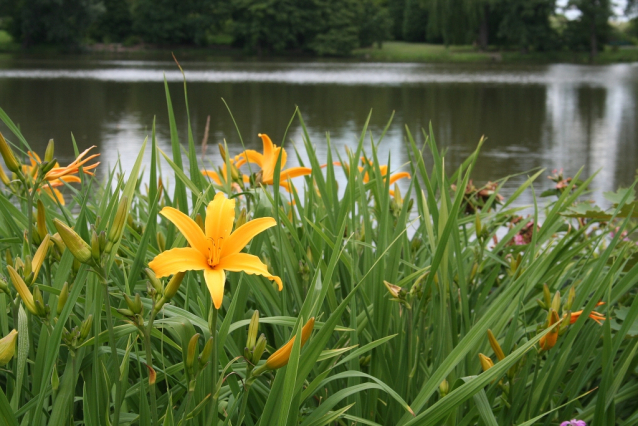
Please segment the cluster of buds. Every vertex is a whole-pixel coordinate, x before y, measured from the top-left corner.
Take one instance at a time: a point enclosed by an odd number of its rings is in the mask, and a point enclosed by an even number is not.
[[[504,197],[497,193],[498,187],[498,183],[490,181],[480,188],[478,188],[474,185],[472,180],[469,181],[464,191],[465,210],[466,214],[473,214],[483,209],[490,198],[494,197],[494,204],[500,204],[504,201]],[[456,184],[452,184],[451,189],[456,192],[457,189]]]
[[[28,254],[24,262],[18,257],[13,261],[9,252],[7,252],[7,270],[12,283],[28,311],[37,316],[44,319],[48,318],[50,311],[49,306],[45,304],[42,294],[37,285],[33,285],[38,275],[42,265],[48,253],[49,249],[50,238],[47,234],[32,259]],[[0,284],[0,289],[5,293],[10,294],[5,282],[4,285]],[[28,287],[33,284],[32,291]]]
[[[54,224],[58,232],[60,238],[76,259],[81,263],[93,266],[100,267],[102,263],[102,256],[110,254],[115,244],[120,240],[125,226],[128,213],[128,198],[124,195],[120,200],[118,208],[113,221],[110,226],[108,234],[104,231],[98,233],[96,227],[93,227],[91,234],[91,243],[90,245],[85,241],[70,227],[58,219],[54,219]]]
[[[554,188],[543,192],[540,196],[545,197],[554,195],[559,196],[572,184],[572,177],[565,177],[563,173],[563,169],[558,170],[554,169],[553,174],[546,177],[555,183]],[[573,188],[574,190],[584,183],[581,181],[582,180],[577,180],[573,182]]]
[[[544,283],[543,288],[543,300],[537,299],[537,302],[541,308],[548,311],[546,321],[537,328],[537,332],[541,332],[559,322],[562,323],[540,339],[539,345],[542,351],[546,351],[552,348],[556,344],[558,337],[564,334],[570,325],[575,323],[582,314],[583,310],[572,312],[572,307],[576,294],[574,285],[569,290],[566,302],[562,303],[560,291],[557,291],[552,298],[548,285]],[[605,315],[593,310],[588,316],[599,324],[606,319]],[[595,306],[600,306],[604,302],[600,302]],[[562,309],[562,315],[558,315]]]
[[[144,307],[141,300],[139,293],[135,294],[134,298],[131,298],[128,294],[124,293],[123,294],[127,307],[128,308],[117,309],[117,312],[133,321],[135,325],[142,329],[144,325],[144,321],[143,317],[144,313]]]
[[[155,313],[159,312],[163,305],[169,302],[176,294],[186,273],[184,272],[178,272],[171,278],[165,287],[160,280],[156,276],[154,272],[150,268],[146,268],[145,271],[148,279],[147,284],[147,294],[154,302],[154,308]]]
[[[244,357],[247,363],[248,374],[260,360],[266,348],[267,341],[265,336],[263,333],[258,336],[259,326],[259,311],[255,310],[253,313],[249,326],[246,345],[244,349]]]
[[[194,391],[195,389],[197,375],[203,370],[210,359],[213,349],[213,338],[211,337],[207,340],[202,351],[199,352],[198,344],[200,336],[200,334],[196,333],[191,338],[188,345],[184,361],[185,371],[189,380],[189,391]]]
[[[509,262],[510,269],[509,267],[508,275],[515,278],[519,277],[523,269],[524,268],[520,268],[523,256],[521,252],[520,252],[515,255],[509,254],[505,257]]]
[[[80,325],[81,326],[76,326],[69,330],[65,327],[62,334],[62,340],[65,345],[69,348],[72,354],[74,354],[75,350],[87,339],[90,334],[93,320],[93,315],[90,314]]]
[[[390,283],[384,280],[384,284],[390,295],[392,301],[399,303],[401,307],[404,307],[408,309],[412,309],[407,299],[408,294],[406,290],[399,286]]]
[[[502,361],[506,356],[498,341],[492,331],[488,329],[487,334],[489,343],[496,357],[498,362]],[[489,357],[479,352],[479,359],[481,367],[484,372],[495,366],[493,360]],[[507,377],[510,383],[514,378],[523,363],[523,359],[520,362],[513,365],[507,372]],[[509,393],[509,385],[500,380],[499,382],[499,386],[504,392]]]

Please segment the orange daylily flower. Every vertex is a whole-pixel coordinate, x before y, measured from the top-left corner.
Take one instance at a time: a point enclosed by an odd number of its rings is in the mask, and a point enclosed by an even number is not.
[[[401,179],[406,178],[410,179],[411,177],[410,173],[406,172],[396,172],[398,173],[391,174],[389,178],[389,182],[390,186],[396,182]],[[363,180],[364,183],[369,183],[370,179],[369,173],[366,171],[364,166],[359,166],[358,169],[360,173],[366,172],[364,173]],[[379,170],[384,181],[384,183],[388,173],[388,165],[380,165]],[[364,157],[361,157],[361,160],[364,165],[366,161],[372,166],[373,162],[368,160]],[[342,162],[334,162],[333,164],[337,166],[342,166]],[[343,166],[347,171],[349,168],[349,164],[344,164]],[[394,196],[394,190],[390,189],[390,195]],[[325,165],[321,166],[325,168]]]
[[[79,172],[80,167],[83,167],[82,171],[89,175],[93,175],[92,170],[96,168],[100,163],[99,162],[86,166],[83,165],[101,154],[94,154],[86,158],[84,158],[87,153],[96,146],[92,146],[80,154],[72,163],[65,167],[60,167],[58,163],[50,170],[46,174],[44,178],[45,182],[42,188],[51,198],[56,199],[63,205],[66,204],[61,193],[56,187],[62,186],[65,183],[75,183],[82,182],[80,178],[74,175]],[[37,176],[38,166],[42,161],[36,152],[29,151],[28,155],[32,166],[22,165],[22,171],[25,176],[31,176],[34,180]]]
[[[226,162],[221,169],[221,174],[216,171],[209,170],[205,170],[205,169],[201,171],[203,175],[211,179],[218,185],[224,185],[229,179]],[[245,183],[250,183],[250,178],[246,174],[241,174],[242,181]],[[231,170],[237,167],[234,160],[230,160]],[[231,175],[235,172],[233,171]]]
[[[258,134],[263,143],[263,154],[253,150],[247,150],[238,156],[238,160],[235,166],[240,167],[248,162],[257,164],[261,169],[261,182],[269,185],[273,185],[274,174],[276,165],[280,155],[281,156],[280,186],[284,187],[289,193],[291,190],[291,184],[290,179],[297,177],[311,174],[312,170],[306,167],[296,167],[284,169],[287,159],[287,154],[283,147],[277,147],[266,134]]]
[[[599,324],[601,324],[602,325],[601,321],[605,320],[606,316],[596,311],[592,311],[588,316]],[[570,314],[570,324],[574,324],[582,314],[584,310],[579,310],[581,311],[577,311]],[[599,306],[604,304],[604,302],[600,302],[595,305]]]
[[[238,272],[243,271],[249,274],[261,275],[277,283],[280,291],[283,287],[281,279],[269,273],[266,265],[256,256],[240,252],[253,237],[267,229],[276,225],[275,219],[269,217],[255,219],[248,222],[231,232],[235,219],[235,200],[229,199],[219,191],[206,208],[205,233],[193,219],[173,207],[164,207],[160,213],[174,224],[184,236],[191,247],[175,248],[161,253],[150,262],[149,266],[159,278],[190,270],[203,270],[205,280],[216,309],[220,309],[223,298],[225,279],[225,271]]]

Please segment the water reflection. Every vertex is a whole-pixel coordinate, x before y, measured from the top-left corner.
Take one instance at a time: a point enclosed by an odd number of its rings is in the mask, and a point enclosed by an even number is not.
[[[226,140],[233,154],[243,149],[234,124],[221,98],[227,100],[247,148],[260,148],[257,133],[264,132],[290,150],[289,166],[297,165],[294,146],[305,159],[300,122],[295,119],[284,141],[284,133],[297,105],[302,111],[311,139],[321,158],[325,158],[327,133],[334,148],[343,154],[345,145],[355,145],[371,110],[369,130],[376,142],[394,111],[394,120],[378,149],[382,158],[390,157],[393,171],[409,161],[404,126],[408,125],[420,142],[424,141],[420,129],[428,127],[431,121],[438,144],[447,151],[448,164],[455,167],[473,150],[482,134],[488,138],[473,178],[481,182],[539,167],[564,168],[567,174],[573,174],[583,165],[585,177],[602,168],[595,187],[606,191],[632,182],[638,162],[635,124],[638,68],[632,65],[596,67],[566,65],[513,67],[500,65],[471,66],[383,64],[186,62],[192,128],[198,145],[203,135],[207,116],[211,115],[210,145]],[[82,59],[61,61],[9,58],[0,61],[0,105],[19,126],[33,148],[42,151],[50,137],[55,139],[60,161],[72,159],[71,131],[81,148],[95,144],[102,153],[102,162],[113,165],[118,159],[129,169],[156,116],[158,141],[161,148],[170,152],[170,138],[162,74],[168,78],[182,143],[186,141],[186,115],[180,75],[168,61],[103,61]],[[527,176],[516,176],[506,185],[509,192]],[[218,164],[216,149],[211,146],[207,160]],[[551,182],[542,179],[541,184],[548,187]]]

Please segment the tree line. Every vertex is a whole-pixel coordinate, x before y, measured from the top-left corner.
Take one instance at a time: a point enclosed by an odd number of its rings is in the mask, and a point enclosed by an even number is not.
[[[44,44],[70,46],[80,46],[90,41],[134,43],[141,42],[158,45],[207,45],[225,43],[259,54],[294,52],[322,55],[347,55],[359,47],[368,47],[389,40],[440,43],[447,45],[474,44],[485,51],[491,46],[524,51],[571,50],[589,50],[593,56],[608,40],[612,29],[608,21],[613,14],[611,0],[569,0],[567,7],[581,12],[577,19],[569,20],[557,11],[556,0],[0,0],[0,14],[3,28],[25,47]],[[636,11],[637,0],[629,0],[627,12]]]

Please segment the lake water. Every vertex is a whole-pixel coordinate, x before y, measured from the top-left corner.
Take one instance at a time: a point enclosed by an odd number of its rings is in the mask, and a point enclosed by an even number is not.
[[[488,138],[473,177],[479,183],[543,167],[550,171],[562,168],[571,176],[583,165],[585,177],[602,168],[594,184],[599,193],[632,183],[638,166],[638,135],[636,127],[638,91],[638,66],[631,64],[604,66],[546,65],[540,66],[352,63],[348,62],[249,62],[215,58],[181,60],[188,82],[192,128],[198,145],[202,139],[208,115],[211,119],[208,155],[205,161],[220,164],[216,143],[226,140],[233,155],[242,151],[236,128],[221,98],[228,102],[247,147],[260,149],[259,132],[269,134],[278,145],[298,105],[321,159],[325,158],[327,132],[335,149],[343,154],[346,146],[354,146],[371,110],[370,131],[376,140],[394,111],[394,119],[380,147],[382,159],[391,154],[391,168],[396,171],[408,161],[405,126],[418,135],[431,121],[438,144],[447,151],[447,164],[455,166],[473,151],[482,134]],[[56,156],[62,164],[72,160],[71,131],[81,148],[97,145],[103,164],[115,164],[119,157],[125,169],[130,167],[156,116],[159,146],[167,152],[171,151],[163,78],[169,82],[182,143],[186,143],[186,115],[181,74],[168,54],[161,58],[150,60],[111,59],[92,56],[49,58],[17,56],[0,56],[0,105],[19,127],[33,148],[42,153],[50,137],[56,140]],[[289,151],[289,166],[297,165],[293,145],[303,151],[302,134],[298,120],[294,120],[283,146]],[[525,175],[512,178],[504,190],[508,193],[525,179]],[[552,182],[542,177],[537,188],[549,187]],[[532,202],[529,195],[519,202]]]

